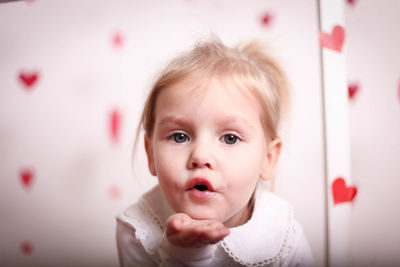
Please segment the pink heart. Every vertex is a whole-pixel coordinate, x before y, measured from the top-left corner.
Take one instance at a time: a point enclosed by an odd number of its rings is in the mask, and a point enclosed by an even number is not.
[[[25,241],[22,243],[21,244],[21,251],[26,255],[31,255],[33,251],[33,247],[32,244],[29,243],[31,242]]]
[[[358,84],[352,83],[354,84],[349,84],[348,87],[348,94],[350,99],[353,99],[354,95],[356,94],[359,88]]]
[[[400,80],[399,78],[398,88],[398,92],[399,102],[400,100]]]
[[[121,114],[119,110],[115,109],[112,109],[110,113],[110,119],[109,117],[110,123],[110,128],[111,138],[113,142],[117,143],[119,140],[120,131],[121,125]]]
[[[30,189],[31,188],[34,176],[34,174],[33,170],[29,169],[24,169],[20,171],[20,178],[23,184],[23,185],[26,189]]]
[[[117,186],[113,185],[111,186],[110,186],[108,191],[109,195],[112,199],[116,199],[120,198],[121,194],[121,190]]]
[[[357,193],[357,188],[353,186],[346,186],[345,180],[341,177],[337,177],[339,178],[336,178],[332,185],[332,191],[334,200],[334,204],[337,204],[345,202],[350,202],[353,200]]]
[[[122,47],[124,43],[124,37],[122,33],[120,32],[115,32],[112,37],[112,44],[114,48],[118,49],[122,48]]]
[[[336,25],[333,29],[331,34],[323,32],[320,33],[320,42],[321,46],[330,49],[340,52],[341,52],[344,41],[345,35],[345,30],[342,26]]]
[[[349,4],[354,6],[356,2],[356,0],[347,0],[347,1]]]
[[[24,84],[26,89],[29,90],[34,86],[37,81],[39,77],[39,73],[37,72],[25,72],[21,71],[19,75],[19,77],[20,81]]]

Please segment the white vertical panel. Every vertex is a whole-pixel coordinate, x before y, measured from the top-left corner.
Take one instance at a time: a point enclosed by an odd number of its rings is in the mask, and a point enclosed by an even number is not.
[[[340,203],[335,205],[333,201],[332,184],[336,178],[341,177],[349,184],[350,164],[349,135],[348,112],[348,105],[345,58],[343,50],[339,51],[326,47],[322,47],[322,69],[323,79],[325,123],[326,159],[327,198],[328,232],[328,257],[330,266],[349,266],[349,227],[351,207],[349,202]],[[344,28],[344,0],[320,0],[320,28],[322,32],[332,34],[333,28],[338,25]]]

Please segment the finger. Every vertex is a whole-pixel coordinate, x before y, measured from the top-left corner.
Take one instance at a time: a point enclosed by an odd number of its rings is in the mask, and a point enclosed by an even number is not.
[[[217,243],[227,236],[228,234],[229,236],[230,231],[228,228],[224,227],[219,227],[212,230],[204,232],[199,238],[200,240],[201,238],[201,242],[205,244],[213,244]]]
[[[167,237],[171,243],[180,246],[195,247],[204,246],[204,244],[210,244],[210,235],[212,235],[211,239],[215,238],[220,239],[219,234],[215,232],[222,226],[220,224],[212,221],[206,221],[196,222],[196,223],[192,220],[191,222],[185,225],[177,232],[173,233]]]
[[[227,228],[221,223],[217,221],[203,221],[191,225],[191,234],[198,236],[197,240],[194,241],[197,242],[203,245],[209,244],[213,244],[217,243],[227,236],[230,232],[231,231]]]
[[[198,230],[202,232],[203,233],[210,233],[214,231],[221,231],[222,229],[226,229],[223,231],[229,231],[229,229],[224,226],[221,222],[213,220],[208,220],[210,221],[205,221],[202,223],[198,223]]]
[[[195,247],[195,245],[198,241],[198,235],[194,234],[189,234],[186,232],[177,232],[167,237],[170,243],[171,243],[177,246],[186,247]]]
[[[166,224],[166,235],[168,236],[181,231],[185,226],[185,225],[189,224],[191,220],[190,217],[185,214],[181,213],[176,213],[178,214],[174,214],[167,219]]]

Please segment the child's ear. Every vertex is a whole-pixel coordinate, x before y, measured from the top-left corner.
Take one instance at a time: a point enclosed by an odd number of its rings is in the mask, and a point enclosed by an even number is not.
[[[282,140],[279,138],[277,138],[271,141],[268,145],[268,150],[265,161],[263,169],[260,176],[261,179],[266,181],[272,179],[275,175],[276,169],[278,162],[281,150],[282,144]]]
[[[154,176],[156,176],[155,164],[154,163],[153,151],[151,141],[149,137],[145,133],[144,140],[145,148],[147,156],[148,162],[148,166],[150,173]]]

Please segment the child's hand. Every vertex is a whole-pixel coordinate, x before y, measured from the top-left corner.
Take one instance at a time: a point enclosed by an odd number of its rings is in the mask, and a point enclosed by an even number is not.
[[[195,248],[204,246],[210,244],[214,244],[220,241],[230,233],[229,229],[224,226],[221,222],[214,220],[195,220],[191,218],[187,215],[183,213],[178,213],[169,217],[166,223],[166,236],[169,242],[177,246],[184,247]]]

